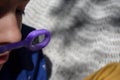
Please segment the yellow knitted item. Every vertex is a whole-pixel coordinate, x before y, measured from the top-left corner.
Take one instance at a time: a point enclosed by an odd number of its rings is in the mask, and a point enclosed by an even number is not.
[[[90,75],[83,80],[120,80],[120,63],[116,63],[118,62],[114,63],[111,63],[102,68],[98,71]]]

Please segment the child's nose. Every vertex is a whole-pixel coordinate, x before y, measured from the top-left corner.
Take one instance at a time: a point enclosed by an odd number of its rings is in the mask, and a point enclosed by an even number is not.
[[[17,19],[15,14],[11,13],[10,13],[6,15],[0,19],[0,43],[12,43],[17,42],[21,40],[21,36],[20,25],[17,23],[19,23]]]

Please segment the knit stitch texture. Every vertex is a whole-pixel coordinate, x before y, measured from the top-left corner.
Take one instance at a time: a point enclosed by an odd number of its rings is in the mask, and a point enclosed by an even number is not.
[[[52,37],[51,36],[51,41],[47,47],[43,49],[44,54],[48,56],[50,59],[52,63],[52,71],[51,75],[50,80],[83,80],[83,78],[91,73],[96,71],[107,64],[111,62],[119,62],[120,60],[120,15],[120,4],[120,0],[31,0],[29,4],[27,5],[25,13],[27,14],[23,17],[23,23],[34,27],[38,29],[44,28],[50,30]]]

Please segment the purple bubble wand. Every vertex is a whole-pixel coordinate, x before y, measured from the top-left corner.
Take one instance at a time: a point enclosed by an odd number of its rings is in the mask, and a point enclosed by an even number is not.
[[[0,54],[6,51],[8,51],[19,48],[23,47],[27,48],[32,51],[36,51],[41,49],[45,47],[45,45],[46,47],[50,40],[50,32],[45,29],[40,29],[42,30],[35,30],[29,33],[25,39],[25,40],[19,42],[7,44],[7,45],[0,46]],[[45,35],[44,39],[40,42],[36,44],[33,45],[32,43],[36,37],[37,39],[38,36],[42,36],[40,35]]]

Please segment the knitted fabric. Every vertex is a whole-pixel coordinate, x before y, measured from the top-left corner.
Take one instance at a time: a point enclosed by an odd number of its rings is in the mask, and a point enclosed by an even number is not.
[[[98,70],[102,67],[109,63],[114,62],[119,62],[120,60],[120,26],[119,22],[120,8],[119,3],[120,5],[120,0],[69,0],[31,0],[27,7],[25,12],[26,14],[23,18],[23,23],[34,27],[38,29],[44,28],[50,30],[52,37],[51,36],[51,41],[48,46],[43,49],[44,54],[48,56],[50,59],[52,63],[52,71],[51,75],[50,80],[82,80],[88,75]]]

